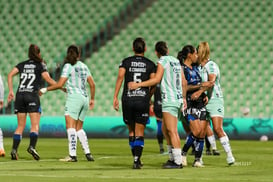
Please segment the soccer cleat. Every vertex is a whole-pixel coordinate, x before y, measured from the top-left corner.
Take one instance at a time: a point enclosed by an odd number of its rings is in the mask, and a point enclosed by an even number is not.
[[[183,168],[183,165],[181,164],[176,164],[174,161],[170,163],[166,163],[161,167],[164,169],[178,169]]]
[[[192,166],[195,167],[199,168],[206,167],[201,163],[204,163],[199,160],[195,160]]]
[[[160,148],[160,154],[163,154],[164,152],[164,148]]]
[[[183,166],[187,166],[187,157],[183,155],[182,156],[182,164]]]
[[[40,160],[40,157],[37,151],[31,146],[29,146],[27,150],[27,152],[31,154],[35,160]]]
[[[10,154],[11,154],[11,160],[18,160],[18,155],[16,150],[14,149],[13,148]]]
[[[89,153],[85,155],[88,162],[89,161],[95,161],[93,157],[90,153]]]
[[[221,153],[217,150],[212,150],[212,154],[215,155],[219,156],[220,154]]]
[[[5,156],[5,152],[4,149],[0,149],[0,157],[4,157]]]
[[[77,162],[77,157],[75,156],[68,156],[62,159],[59,159],[59,161],[64,162]]]
[[[226,158],[228,165],[233,165],[235,162],[235,158],[232,156],[228,157],[227,156],[227,160]]]
[[[166,165],[171,165],[175,162],[171,160],[168,160],[168,161],[162,164],[162,167]]]
[[[140,161],[134,161],[133,166],[132,168],[135,169],[141,169],[142,165],[143,166]]]
[[[206,151],[206,155],[212,155],[212,151],[211,153],[210,149],[207,149]]]

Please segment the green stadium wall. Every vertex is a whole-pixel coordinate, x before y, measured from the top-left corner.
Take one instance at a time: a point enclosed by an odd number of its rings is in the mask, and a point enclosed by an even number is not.
[[[269,139],[273,139],[273,119],[269,118],[225,118],[223,123],[225,132],[228,134],[231,139],[259,139],[263,135],[267,135]],[[87,117],[84,123],[84,128],[86,132],[89,137],[98,138],[126,138],[128,133],[125,125],[123,122],[122,117]],[[44,137],[66,137],[66,133],[65,122],[64,116],[42,116],[40,123],[40,129],[39,136]],[[2,115],[0,118],[0,126],[2,129],[5,136],[11,136],[15,130],[17,126],[17,120],[16,116]],[[155,118],[151,116],[150,122],[147,126],[145,130],[145,138],[156,138],[156,133],[157,127]],[[27,136],[30,129],[30,120],[28,116],[26,126],[24,132],[24,136]],[[185,137],[185,133],[180,122],[178,126],[180,136],[184,138]]]

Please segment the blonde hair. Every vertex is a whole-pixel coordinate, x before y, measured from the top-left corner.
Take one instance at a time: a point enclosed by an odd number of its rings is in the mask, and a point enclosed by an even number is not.
[[[210,50],[208,42],[201,42],[198,47],[198,57],[200,61],[207,60],[209,59],[210,55]]]

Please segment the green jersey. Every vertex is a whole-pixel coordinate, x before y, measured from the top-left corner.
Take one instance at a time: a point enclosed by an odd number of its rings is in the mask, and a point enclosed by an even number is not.
[[[68,63],[64,65],[61,76],[62,77],[68,78],[66,85],[67,93],[70,94],[74,94],[76,93],[81,94],[87,97],[88,96],[86,88],[87,77],[90,76],[91,76],[91,74],[88,68],[85,64],[80,61],[77,61],[77,63],[73,65],[69,64]]]
[[[209,99],[216,98],[223,98],[223,94],[221,89],[220,80],[220,71],[218,65],[214,62],[210,60],[204,65],[206,66],[202,67],[201,66],[201,71],[200,71],[202,79],[203,83],[204,82],[208,81],[208,78],[209,74],[213,74],[216,75],[215,85],[214,85],[212,89],[207,92]]]
[[[162,106],[167,106],[165,105],[171,106],[175,106],[180,107],[183,102],[182,93],[182,87],[181,82],[182,84],[181,66],[179,60],[174,57],[170,56],[162,56],[157,63],[162,65],[164,69],[164,72],[163,77],[161,81],[161,88]]]

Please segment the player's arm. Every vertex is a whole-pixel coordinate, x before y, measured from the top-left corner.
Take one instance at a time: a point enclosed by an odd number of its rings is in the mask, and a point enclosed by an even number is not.
[[[129,82],[128,84],[128,88],[131,90],[138,89],[136,88],[142,87],[146,87],[153,86],[160,82],[162,78],[164,73],[164,69],[162,65],[160,64],[158,64],[157,71],[155,75],[155,77],[149,79],[149,80],[142,82],[137,83],[135,82]]]
[[[14,77],[17,73],[18,74],[19,71],[17,67],[14,67],[10,72],[8,75],[8,85],[9,91],[8,98],[8,102],[12,101],[14,99],[13,84],[13,75]]]
[[[118,76],[116,82],[114,95],[113,100],[113,106],[116,111],[120,110],[119,109],[119,105],[118,96],[121,86],[123,82],[126,71],[126,69],[122,67],[119,68]]]
[[[88,83],[90,88],[91,98],[89,104],[89,108],[92,110],[94,108],[95,100],[94,101],[95,97],[95,83],[92,76],[88,76],[87,79],[87,83]]]
[[[183,101],[183,109],[185,110],[187,107],[187,103],[186,98],[187,90],[188,88],[186,87],[188,87],[186,78],[185,77],[183,69],[181,70],[182,80],[181,78],[182,83],[182,87]]]
[[[200,97],[202,93],[213,88],[216,78],[216,75],[214,74],[209,74],[208,81],[206,82],[201,83],[200,86],[199,90],[193,93],[191,97],[192,100],[196,100]]]
[[[150,90],[149,94],[150,100],[153,95],[155,91],[156,87],[156,85],[154,85],[150,87],[149,92]],[[154,78],[155,77],[155,73],[151,73],[150,75],[150,79]]]
[[[47,92],[48,91],[50,91],[58,89],[62,89],[64,85],[68,79],[67,77],[61,77],[57,83],[45,88],[40,89],[40,92],[43,94]]]
[[[52,85],[56,84],[56,81],[52,79],[47,71],[46,71],[42,73],[42,77],[48,84]]]

